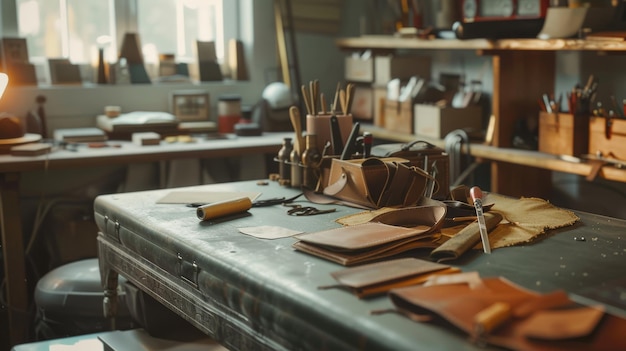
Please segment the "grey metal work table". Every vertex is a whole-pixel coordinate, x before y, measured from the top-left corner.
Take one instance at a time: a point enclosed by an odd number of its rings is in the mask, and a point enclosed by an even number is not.
[[[292,249],[293,238],[263,240],[238,232],[239,227],[274,225],[309,232],[340,226],[333,220],[360,210],[339,205],[335,213],[308,217],[288,216],[284,206],[252,208],[246,215],[224,221],[200,222],[195,216],[195,210],[180,204],[156,204],[157,200],[172,190],[151,191],[99,196],[95,202],[96,221],[101,230],[99,237],[99,255],[105,295],[114,296],[119,273],[166,306],[184,317],[197,327],[230,349],[327,350],[475,350],[483,349],[470,343],[462,333],[434,324],[416,323],[396,313],[372,315],[371,311],[391,308],[393,303],[385,296],[360,300],[346,291],[337,289],[319,290],[319,286],[335,283],[329,273],[345,267]],[[626,303],[618,297],[624,289],[623,268],[626,264],[626,247],[622,242],[626,227],[626,221],[585,213],[577,213],[582,221],[571,227],[550,232],[533,243],[519,246],[497,249],[489,256],[479,251],[468,253],[453,264],[465,271],[478,271],[483,277],[502,276],[529,289],[542,292],[564,289],[576,300],[583,301],[582,295],[607,303],[608,311],[624,314]],[[273,181],[265,187],[250,181],[178,189],[198,191],[254,191],[262,193],[261,198],[293,196],[298,190],[282,187]],[[114,299],[105,299],[109,313],[115,313]],[[427,257],[428,252],[418,250],[412,253],[417,257]],[[584,236],[586,241],[573,240]]]
[[[29,321],[27,311],[29,303],[27,288],[22,225],[22,217],[20,209],[20,176],[22,172],[34,171],[76,169],[103,166],[181,159],[204,159],[220,157],[235,157],[243,155],[276,153],[282,144],[283,138],[294,134],[287,132],[276,132],[252,137],[233,137],[222,139],[214,139],[190,143],[167,143],[163,142],[159,145],[139,146],[127,141],[111,141],[110,144],[117,147],[90,148],[82,147],[77,151],[59,150],[42,156],[22,156],[0,155],[0,223],[4,261],[4,270],[7,283],[6,288],[7,292],[9,341],[0,340],[0,349],[26,341],[26,333]],[[6,341],[10,345],[3,345]]]

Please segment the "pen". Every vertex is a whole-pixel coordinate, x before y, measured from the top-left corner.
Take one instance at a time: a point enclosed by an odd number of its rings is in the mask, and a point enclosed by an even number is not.
[[[482,199],[482,192],[480,188],[475,186],[470,189],[470,195],[474,203],[476,211],[481,239],[483,246],[484,253],[489,254],[491,253],[490,242],[489,244],[488,233],[483,212]]]

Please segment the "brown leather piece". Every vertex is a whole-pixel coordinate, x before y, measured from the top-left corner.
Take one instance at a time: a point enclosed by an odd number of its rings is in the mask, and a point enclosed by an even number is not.
[[[447,274],[459,272],[459,269],[443,264],[436,263],[415,258],[402,258],[361,265],[332,272],[331,275],[339,284],[334,286],[320,288],[340,287],[346,289],[360,298],[363,298],[383,294],[392,289],[407,286],[423,283],[435,274]]]
[[[342,200],[348,205],[352,204],[356,207],[377,208],[388,206],[414,206],[424,193],[427,182],[431,177],[421,169],[411,166],[407,160],[400,158],[372,158],[348,160],[333,159],[328,177],[328,184],[323,190],[323,194]]]
[[[471,286],[464,283],[409,287],[391,290],[389,294],[396,308],[406,315],[439,317],[471,336],[474,340],[517,350],[553,351],[560,350],[626,350],[626,320],[604,313],[600,307],[581,306],[563,298],[564,294],[557,292],[551,295],[542,295],[522,288],[502,278],[481,279],[483,284]],[[508,305],[514,311],[506,320],[502,321],[489,333],[482,335],[476,335],[476,315],[497,303]]]

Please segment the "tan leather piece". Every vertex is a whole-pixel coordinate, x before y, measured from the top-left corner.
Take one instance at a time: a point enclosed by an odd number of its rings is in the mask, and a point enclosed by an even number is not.
[[[322,257],[346,266],[391,256],[415,248],[433,248],[437,246],[438,235],[436,235],[445,218],[446,208],[441,206],[420,206],[418,207],[405,208],[391,215],[380,217],[385,223],[374,221],[317,232],[302,234],[295,236],[298,241],[292,245],[298,250]],[[410,228],[405,226],[410,223]]]

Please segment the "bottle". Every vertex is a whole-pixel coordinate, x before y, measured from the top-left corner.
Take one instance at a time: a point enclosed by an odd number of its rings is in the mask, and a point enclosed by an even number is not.
[[[291,170],[290,174],[291,178],[290,185],[295,188],[300,188],[302,184],[301,185],[302,179],[302,169],[300,166],[300,162],[301,158],[296,148],[294,148],[291,153],[290,156]]]
[[[305,188],[314,189],[318,186],[317,185],[319,170],[319,166],[321,159],[321,154],[318,148],[317,143],[317,134],[306,134],[306,145],[305,149],[302,154],[302,162],[304,169],[302,184]]]
[[[291,169],[289,164],[291,153],[293,150],[292,138],[288,137],[283,139],[283,143],[281,148],[278,152],[277,158],[279,163],[279,176],[281,181],[290,180],[291,176]]]

